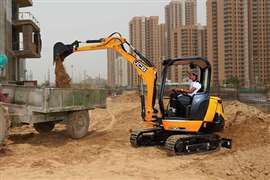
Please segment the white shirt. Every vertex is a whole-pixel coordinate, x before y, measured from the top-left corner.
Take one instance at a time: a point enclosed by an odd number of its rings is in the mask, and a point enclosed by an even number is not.
[[[190,90],[193,88],[197,89],[192,93],[187,94],[190,96],[191,96],[195,95],[201,88],[201,84],[200,83],[195,81],[196,82],[191,82],[190,86]]]

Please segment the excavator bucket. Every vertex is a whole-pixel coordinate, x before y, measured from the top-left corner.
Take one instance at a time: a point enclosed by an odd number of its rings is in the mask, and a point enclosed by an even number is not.
[[[56,82],[55,83],[57,88],[67,88],[71,87],[70,81],[71,83],[71,79],[66,70],[64,66],[63,63],[66,57],[73,53],[73,44],[69,45],[66,45],[61,42],[59,42],[54,45],[54,55],[53,62],[55,66],[55,78]]]
[[[57,60],[61,59],[60,60],[63,62],[67,56],[68,56],[73,53],[73,44],[67,45],[66,45],[61,42],[57,42],[54,46],[54,64]]]

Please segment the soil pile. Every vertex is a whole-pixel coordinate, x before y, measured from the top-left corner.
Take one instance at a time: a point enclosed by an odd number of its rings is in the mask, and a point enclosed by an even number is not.
[[[60,57],[56,57],[54,60],[55,64],[55,83],[57,88],[69,88],[72,86],[70,85],[71,79],[69,75],[68,75],[64,66],[63,63],[62,59]]]
[[[270,143],[270,115],[265,113],[264,113],[255,107],[236,101],[230,102],[225,102],[225,108],[226,122],[224,134],[228,136],[234,140],[234,148],[239,149],[245,149],[250,147],[259,146],[263,146]]]
[[[132,148],[129,142],[130,129],[142,128],[143,124],[140,115],[140,105],[137,93],[128,92],[124,94],[125,95],[108,98],[108,105],[107,109],[97,109],[91,112],[91,127],[89,130],[89,135],[79,140],[75,140],[69,139],[65,132],[65,125],[58,125],[53,132],[47,135],[42,135],[38,134],[29,126],[13,129],[5,149],[5,153],[0,154],[0,176],[4,179],[25,179],[29,180],[34,179],[68,179],[72,180],[83,179],[132,179],[137,180],[166,179],[217,180],[235,180],[270,179],[270,162],[269,121],[270,123],[269,115],[263,113],[257,109],[235,101],[224,103],[226,118],[226,128],[222,136],[226,136],[233,139],[233,150],[222,149],[218,151],[206,154],[198,154],[183,156],[169,157],[162,147]]]

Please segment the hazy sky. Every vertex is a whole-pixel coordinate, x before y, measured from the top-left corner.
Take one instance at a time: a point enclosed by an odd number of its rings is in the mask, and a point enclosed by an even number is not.
[[[21,11],[31,11],[41,24],[41,32],[43,44],[42,51],[42,55],[41,59],[31,59],[27,60],[27,69],[32,71],[35,79],[42,82],[47,76],[49,68],[51,73],[51,81],[54,81],[54,70],[52,62],[53,46],[56,42],[60,41],[66,43],[70,43],[76,40],[98,39],[106,36],[113,32],[118,31],[128,38],[128,23],[133,16],[159,16],[161,22],[164,22],[164,7],[171,0],[33,0],[33,7],[29,8],[22,8]],[[106,78],[107,69],[106,64],[106,51],[93,51],[75,54],[74,54],[67,58],[64,65],[71,76],[72,70],[71,66],[73,65],[74,79],[78,81],[79,78],[83,78],[84,70],[89,75],[94,77],[100,75]],[[206,13],[205,0],[198,0],[198,22],[202,24],[206,24]]]

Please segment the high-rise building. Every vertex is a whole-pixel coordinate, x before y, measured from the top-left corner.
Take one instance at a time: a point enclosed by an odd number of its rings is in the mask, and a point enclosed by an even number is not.
[[[267,84],[270,85],[270,0],[259,0],[255,1],[251,0],[247,0],[249,1],[249,40],[250,40],[249,44],[250,74],[250,80],[252,85],[263,85]]]
[[[107,84],[108,86],[113,88],[118,87],[127,87],[128,85],[128,61],[118,54],[118,53],[111,49],[108,49],[107,52]]]
[[[121,56],[120,56],[116,58],[114,62],[115,68],[114,67],[115,71],[115,86],[118,87],[127,87],[128,85],[128,73],[127,75],[128,71],[127,70],[128,64],[127,60],[126,60]]]
[[[163,23],[158,26],[159,30],[159,46],[160,60],[158,64],[157,63],[156,67],[158,71],[158,80],[160,80],[162,71],[162,61],[166,59],[166,39],[165,24]]]
[[[170,57],[173,58],[188,56],[207,56],[206,35],[207,31],[205,26],[195,25],[191,25],[189,26],[183,26],[173,29],[171,37],[171,48]],[[185,77],[188,70],[188,66],[178,66],[180,67],[173,66],[171,69],[170,76],[170,80],[173,82],[182,82]]]
[[[207,3],[207,22],[208,42],[207,40],[208,46],[208,59],[210,62],[212,66],[212,78],[213,84],[217,85],[221,83],[225,80],[224,69],[225,71],[224,64],[224,12],[224,5],[223,0],[208,0]]]
[[[1,0],[0,3],[0,53],[5,54],[8,58],[8,65],[5,69],[2,77],[0,78],[9,81],[16,81],[25,80],[26,76],[25,61],[26,58],[39,58],[41,49],[41,43],[39,23],[33,15],[29,12],[19,12],[20,8],[29,7],[33,5],[32,0],[23,0],[17,1],[5,0]]]
[[[159,27],[159,40],[160,52],[161,60],[167,59],[166,58],[166,46],[165,48],[166,40],[166,36],[165,25],[164,23],[160,23],[158,29]]]
[[[203,57],[207,57],[208,55],[208,50],[207,46],[208,42],[207,31],[207,26],[204,26],[198,25],[198,55]]]
[[[215,84],[221,85],[226,80],[233,76],[237,77],[240,81],[241,85],[247,87],[254,85],[256,86],[258,82],[265,83],[269,82],[269,69],[269,34],[269,21],[270,1],[259,1],[243,0],[239,1],[229,0],[207,0],[208,30],[208,57],[213,67],[213,79]]]
[[[240,81],[242,85],[249,85],[249,73],[248,38],[248,7],[246,1],[239,1],[229,0],[225,1],[221,0],[208,0],[207,4],[208,10],[208,42],[209,50],[208,48],[209,59],[213,66],[213,79],[215,84],[220,85],[226,80],[232,76],[236,76]]]
[[[172,1],[167,5],[165,7],[165,24],[166,40],[167,38],[166,42],[165,47],[166,45],[166,58],[170,58],[171,46],[171,34],[173,29],[179,27],[184,24],[184,19],[183,3],[179,1]]]
[[[146,54],[146,50],[145,31],[145,17],[133,17],[131,21],[129,23],[129,36],[130,42],[133,46],[134,47],[144,55]],[[136,87],[138,84],[138,77],[137,73],[132,64],[129,64],[128,67],[128,83],[130,87]]]
[[[161,65],[160,67],[162,53],[161,49],[165,47],[160,42],[165,40],[160,38],[164,38],[165,29],[164,25],[159,25],[159,17],[157,16],[151,16],[149,17],[135,17],[130,21],[129,25],[130,39],[130,43],[147,58],[154,64],[157,69],[159,75],[161,71]],[[128,70],[129,74],[128,83],[130,87],[136,87],[138,84],[138,76],[136,71],[132,65],[128,65]]]
[[[169,4],[165,6],[165,25],[167,42],[166,47],[166,57],[168,58],[170,57],[171,47],[171,34],[174,28],[177,28],[181,26],[188,25],[193,25],[197,24],[197,4],[196,0],[174,0],[169,3]]]
[[[185,25],[196,25],[197,23],[197,0],[186,0],[185,3]]]
[[[115,61],[118,57],[118,55],[114,50],[110,49],[108,49],[107,52],[107,83],[109,87],[115,87],[115,72],[116,74],[115,69]]]
[[[247,1],[245,0],[240,1],[226,0],[224,3],[224,56],[225,80],[233,76],[237,76],[240,81],[242,85],[249,86],[249,71],[248,36],[248,10]]]
[[[145,29],[146,33],[145,40],[146,49],[145,56],[153,63],[156,68],[158,72],[158,76],[160,75],[160,71],[161,71],[160,67],[161,61],[161,53],[160,48],[161,44],[159,43],[160,41],[159,17],[157,16],[149,16],[151,17],[146,17],[145,25]]]

